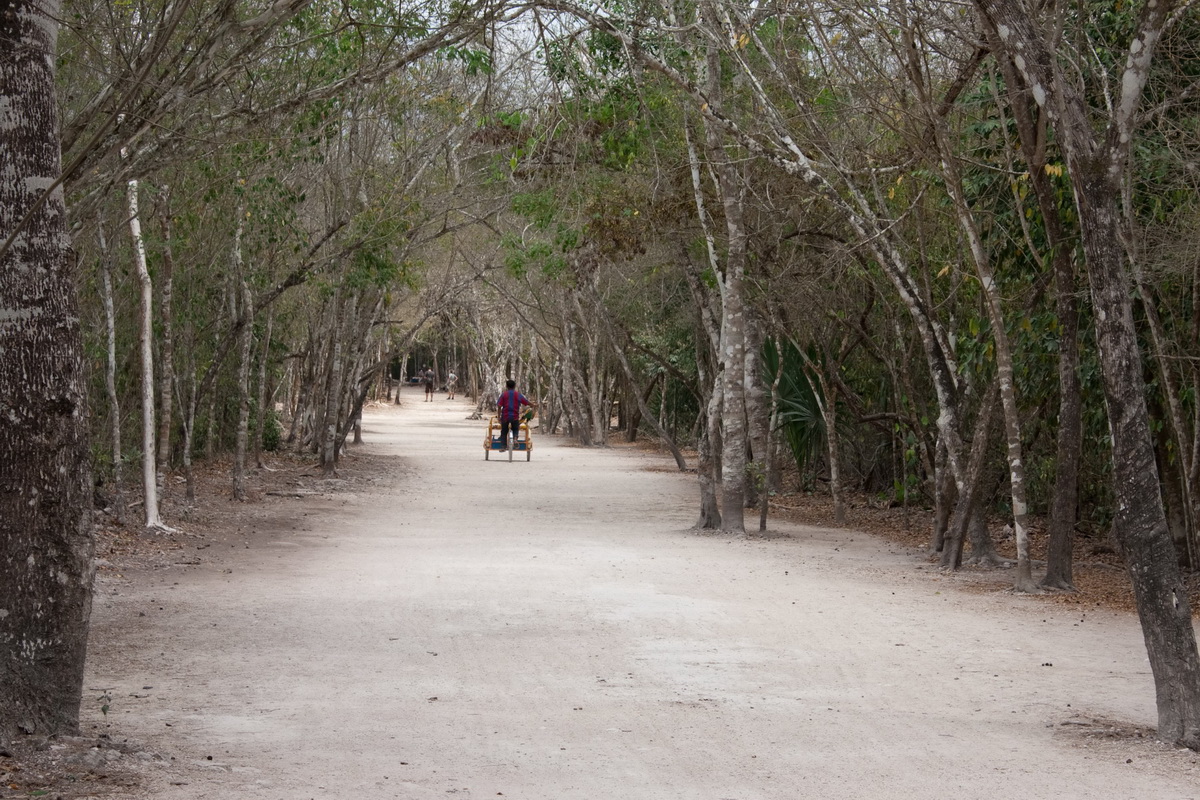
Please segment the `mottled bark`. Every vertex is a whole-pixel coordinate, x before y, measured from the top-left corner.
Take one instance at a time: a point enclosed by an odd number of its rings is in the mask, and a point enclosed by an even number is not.
[[[1113,531],[1125,559],[1134,590],[1157,692],[1160,738],[1200,750],[1200,666],[1188,596],[1167,526],[1155,464],[1144,392],[1143,366],[1132,311],[1128,281],[1122,270],[1113,201],[1106,198],[1106,181],[1087,179],[1087,169],[1076,170],[1076,196],[1088,266],[1113,450],[1113,484],[1117,507]]]
[[[971,439],[972,445],[966,466],[963,485],[959,491],[940,562],[942,567],[957,569],[961,566],[963,549],[981,492],[983,468],[997,396],[995,388],[989,388],[976,419]]]
[[[722,365],[721,375],[722,469],[721,494],[722,530],[744,534],[744,513],[747,473],[747,431],[745,390],[746,310],[744,294],[748,239],[744,219],[743,195],[740,180],[730,154],[726,152],[720,128],[705,118],[706,151],[724,212],[726,235],[724,269],[719,275],[721,290],[721,344],[719,355]],[[710,102],[715,102],[719,95],[720,62],[717,48],[709,47],[707,73]]]
[[[952,477],[949,473],[944,444],[940,440],[936,446],[934,478],[934,490],[935,510],[931,534],[930,553],[940,553],[944,551],[949,526],[957,491]]]
[[[0,84],[5,98],[0,119],[0,232],[16,231],[20,221],[25,225],[0,258],[0,465],[0,739],[20,732],[45,735],[77,732],[92,591],[91,486],[83,350],[63,192],[54,186],[61,170],[54,68],[60,4],[55,0],[15,0],[0,8]]]
[[[747,466],[746,497],[745,507],[749,509],[761,508],[760,498],[767,492],[766,482],[769,448],[769,437],[768,433],[769,413],[763,371],[763,337],[762,322],[749,307],[746,322],[746,344],[744,354],[745,403],[750,460]],[[760,516],[760,530],[765,530],[765,518]]]
[[[697,363],[701,399],[700,432],[697,445],[700,498],[699,516],[696,525],[697,529],[720,529],[722,522],[716,488],[721,484],[721,458],[722,444],[720,428],[721,368],[719,357],[720,349],[720,328],[713,309],[714,301],[698,267],[693,263],[685,247],[681,256],[686,281],[698,312],[698,341],[707,342],[711,365],[708,359],[698,356]],[[715,271],[719,267],[714,239],[702,189],[700,160],[689,127],[685,126],[690,172],[697,215],[704,233],[709,264]]]
[[[1050,516],[1046,572],[1040,584],[1044,588],[1073,591],[1073,538],[1077,517],[1079,472],[1082,444],[1082,398],[1079,374],[1078,315],[1074,266],[1075,246],[1068,237],[1053,187],[1046,172],[1045,115],[1037,112],[1030,93],[1015,65],[994,38],[991,47],[997,53],[1022,153],[1029,167],[1028,173],[1042,219],[1054,274],[1056,312],[1059,325],[1058,371],[1059,381],[1059,406],[1056,437],[1055,479]]]
[[[1026,495],[1021,422],[1016,393],[1012,352],[1005,324],[1001,295],[982,236],[962,187],[955,157],[939,131],[937,138],[942,151],[941,165],[947,188],[952,198],[960,228],[965,236],[983,292],[984,305],[989,319],[994,347],[998,386],[1002,409],[1012,508],[1012,520],[1017,556],[1014,589],[1019,592],[1035,592],[1039,589],[1033,578],[1029,542],[1029,522]]]
[[[1061,68],[1051,36],[1057,30],[1039,27],[1041,18],[1019,0],[975,0],[993,32],[1051,119],[1068,164],[1088,272],[1113,453],[1113,485],[1116,507],[1113,531],[1129,570],[1156,689],[1160,739],[1200,750],[1200,665],[1189,603],[1167,527],[1154,458],[1146,401],[1143,365],[1133,316],[1130,281],[1123,268],[1118,203],[1135,136],[1137,110],[1157,45],[1177,6],[1174,0],[1147,3],[1140,11],[1121,74],[1114,103],[1106,109],[1107,125],[1098,132],[1088,112],[1087,100]]]

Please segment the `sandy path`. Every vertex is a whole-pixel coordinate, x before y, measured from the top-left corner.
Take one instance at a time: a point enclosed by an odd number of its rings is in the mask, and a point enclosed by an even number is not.
[[[580,449],[539,438],[531,463],[483,461],[480,423],[463,420],[467,406],[443,399],[424,405],[414,392],[403,409],[380,412],[366,420],[366,438],[377,452],[393,452],[411,471],[387,493],[293,501],[294,514],[258,544],[215,554],[197,568],[154,572],[97,598],[89,687],[111,687],[117,727],[176,760],[149,775],[157,798],[519,798],[523,800],[788,800],[796,798],[1200,798],[1197,756],[1148,742],[1086,740],[1070,721],[1101,717],[1148,725],[1154,722],[1152,685],[1135,619],[1080,612],[1005,595],[968,595],[918,567],[915,558],[861,534],[781,525],[770,542],[693,534],[694,478],[645,469],[670,463],[624,451]]]

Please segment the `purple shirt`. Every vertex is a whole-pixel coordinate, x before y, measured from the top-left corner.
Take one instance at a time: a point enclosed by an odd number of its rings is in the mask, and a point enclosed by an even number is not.
[[[521,406],[531,405],[524,395],[515,390],[507,390],[498,397],[497,405],[499,417],[501,421],[510,421],[519,419]]]

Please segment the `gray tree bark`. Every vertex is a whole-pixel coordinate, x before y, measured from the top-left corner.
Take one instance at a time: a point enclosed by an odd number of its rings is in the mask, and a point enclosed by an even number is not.
[[[4,163],[5,179],[0,182],[0,232],[20,232],[0,258],[0,414],[0,735],[71,733],[77,731],[92,592],[91,485],[83,351],[64,196],[56,182],[62,172],[54,72],[60,4],[57,0],[19,0],[6,2],[0,12],[0,77],[6,111],[0,118],[0,163]]]
[[[1117,509],[1113,530],[1130,574],[1156,689],[1159,739],[1200,750],[1200,665],[1188,596],[1169,535],[1155,463],[1144,391],[1145,379],[1133,313],[1129,277],[1123,269],[1119,201],[1134,137],[1136,114],[1156,47],[1178,4],[1172,0],[1157,0],[1142,7],[1105,128],[1097,132],[1088,113],[1087,99],[1065,74],[1039,17],[1020,0],[975,0],[991,29],[1050,117],[1067,160],[1088,270],[1113,453],[1113,486]]]
[[[1044,588],[1074,591],[1072,547],[1077,516],[1079,469],[1082,446],[1082,399],[1079,375],[1078,312],[1075,298],[1074,247],[1068,239],[1052,186],[1046,173],[1045,115],[1035,111],[1029,90],[1015,66],[994,39],[991,48],[997,52],[1022,153],[1029,167],[1028,171],[1051,251],[1056,297],[1056,309],[1059,325],[1059,407],[1056,439],[1055,480],[1050,517],[1046,572],[1040,584]]]
[[[105,384],[111,419],[109,432],[112,461],[114,498],[113,505],[116,520],[121,524],[125,524],[127,510],[124,485],[120,402],[116,386],[116,374],[117,370],[115,316],[112,275],[112,260],[102,224],[97,227],[101,257],[102,299],[105,315],[105,335],[106,347]]]
[[[167,473],[170,459],[173,403],[174,371],[173,283],[174,267],[169,190],[164,186],[164,198],[159,207],[160,226],[163,238],[162,264],[159,276],[159,370],[158,379],[159,387],[156,468],[156,479],[160,488],[165,490]]]

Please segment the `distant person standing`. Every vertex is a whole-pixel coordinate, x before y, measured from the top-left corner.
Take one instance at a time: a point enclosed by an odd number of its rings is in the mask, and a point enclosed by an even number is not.
[[[452,369],[448,374],[447,381],[448,397],[447,399],[451,400],[455,399],[455,395],[458,378],[457,374]]]
[[[509,379],[506,383],[506,391],[502,392],[497,401],[497,409],[502,443],[501,452],[507,450],[509,441],[508,434],[511,429],[514,444],[519,433],[522,407],[527,406],[537,409],[537,404],[530,401],[522,394],[516,390],[516,382]]]
[[[434,386],[436,378],[434,371],[430,367],[425,367],[421,373],[422,382],[424,385],[426,402],[433,402]]]

